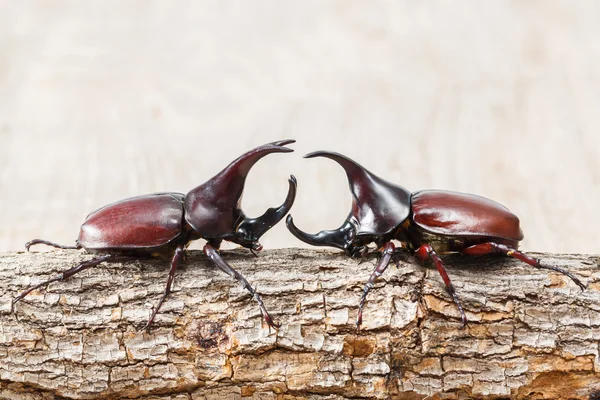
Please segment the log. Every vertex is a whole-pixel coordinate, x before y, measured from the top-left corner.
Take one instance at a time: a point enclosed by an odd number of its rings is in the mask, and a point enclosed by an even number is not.
[[[357,307],[363,286],[375,265],[374,255],[359,261],[337,252],[302,249],[267,250],[254,259],[246,250],[223,251],[223,256],[255,286],[281,329],[269,330],[252,298],[232,279],[210,265],[200,252],[191,251],[185,264],[177,273],[174,288],[148,332],[140,331],[163,291],[169,263],[158,259],[99,266],[32,293],[11,310],[11,299],[25,288],[92,256],[82,251],[18,252],[0,254],[0,399],[194,399],[287,399],[390,398],[409,399],[566,398],[587,399],[600,394],[600,257],[569,254],[533,254],[549,264],[562,266],[582,278],[589,288],[583,292],[564,275],[536,269],[511,259],[500,257],[470,258],[452,255],[443,258],[469,319],[468,327],[461,329],[459,315],[436,270],[407,261],[390,267],[376,283],[367,300],[362,331],[354,329]]]

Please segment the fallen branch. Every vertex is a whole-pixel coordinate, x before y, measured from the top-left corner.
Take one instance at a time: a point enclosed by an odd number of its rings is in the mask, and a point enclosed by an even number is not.
[[[371,397],[375,398],[498,398],[587,398],[600,388],[600,262],[598,256],[538,254],[546,263],[563,266],[589,285],[584,293],[564,275],[535,269],[511,259],[491,257],[476,259],[457,256],[445,257],[448,270],[467,313],[469,327],[461,329],[459,313],[435,270],[408,263],[390,267],[368,296],[362,330],[357,333],[354,326],[360,293],[374,265],[374,257],[361,263],[335,252],[298,249],[264,251],[258,259],[241,250],[223,252],[224,258],[249,279],[262,296],[269,311],[282,326],[277,332],[268,329],[255,302],[231,278],[210,266],[202,254],[193,251],[177,274],[173,292],[166,300],[150,332],[139,332],[164,289],[169,263],[157,260],[100,266],[30,294],[11,311],[10,300],[27,287],[92,256],[80,251],[0,254],[0,398],[15,399],[191,399],[248,397],[270,399]]]

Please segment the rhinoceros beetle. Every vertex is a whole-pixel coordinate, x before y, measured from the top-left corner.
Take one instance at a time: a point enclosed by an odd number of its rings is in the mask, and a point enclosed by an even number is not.
[[[404,249],[413,254],[421,262],[432,261],[440,274],[461,315],[463,327],[467,321],[463,308],[438,254],[457,252],[470,256],[500,253],[520,260],[534,267],[552,270],[566,275],[582,289],[586,288],[577,277],[559,267],[541,264],[540,261],[517,250],[518,244],[524,237],[519,225],[519,219],[505,207],[492,200],[476,195],[440,190],[425,190],[412,193],[403,187],[384,180],[370,172],[354,161],[338,153],[322,151],[307,154],[304,158],[325,157],[338,162],[346,172],[352,196],[352,205],[350,213],[341,227],[335,230],[325,230],[315,234],[304,233],[295,226],[291,214],[286,219],[287,227],[294,236],[309,244],[317,246],[331,246],[344,250],[349,257],[362,256],[369,252],[367,244],[376,243],[381,256],[376,267],[364,287],[357,316],[357,328],[362,324],[362,310],[368,293],[375,281],[385,270],[397,253],[393,240],[399,241]]]
[[[63,249],[81,249],[102,254],[67,270],[50,279],[29,288],[14,299],[13,303],[20,300],[32,291],[56,281],[64,280],[86,269],[104,262],[121,262],[147,257],[159,257],[172,259],[164,293],[152,313],[144,329],[150,326],[165,299],[170,292],[176,270],[183,258],[185,249],[189,242],[201,238],[207,241],[203,249],[206,256],[220,269],[241,283],[258,303],[261,313],[269,327],[277,327],[265,307],[259,295],[243,276],[223,260],[218,250],[223,239],[250,249],[253,253],[262,249],[259,239],[268,230],[280,221],[289,211],[295,199],[297,182],[293,174],[289,180],[289,189],[284,203],[277,208],[270,208],[259,218],[248,218],[241,209],[241,200],[247,174],[253,165],[261,158],[271,153],[286,153],[294,150],[283,146],[296,142],[293,140],[282,140],[260,146],[240,156],[214,177],[186,194],[174,193],[159,193],[129,198],[106,206],[88,215],[82,226],[75,246],[64,246],[44,240],[36,239],[26,243],[26,250],[36,244],[44,244]]]

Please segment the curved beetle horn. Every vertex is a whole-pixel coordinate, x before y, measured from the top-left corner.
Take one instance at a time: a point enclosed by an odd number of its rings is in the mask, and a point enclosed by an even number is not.
[[[354,218],[358,227],[357,235],[374,235],[378,236],[388,234],[410,215],[410,203],[411,193],[403,187],[387,181],[375,175],[354,161],[345,156],[334,152],[318,151],[305,155],[305,158],[324,157],[335,161],[342,166],[346,173],[352,195],[352,206],[349,219]]]
[[[305,233],[296,228],[291,217],[287,218],[287,226],[291,233],[304,242],[315,245],[336,247],[350,251],[353,239],[357,236],[377,237],[388,234],[410,215],[410,192],[404,188],[384,180],[373,174],[359,164],[345,156],[334,152],[318,151],[307,154],[304,158],[324,157],[334,160],[344,168],[347,176],[352,197],[352,206],[349,216],[338,230],[322,231],[315,235]]]
[[[339,228],[335,230],[323,230],[316,234],[310,234],[300,230],[294,224],[292,216],[288,214],[286,221],[286,225],[291,233],[300,240],[306,243],[317,246],[329,246],[338,248],[342,250],[346,250],[354,235],[355,231],[355,228],[348,220]]]
[[[282,140],[265,144],[245,153],[229,164],[225,169],[203,184],[190,191],[185,198],[185,217],[187,222],[199,233],[205,238],[218,239],[232,236],[240,221],[246,218],[241,210],[240,205],[247,174],[255,163],[266,155],[273,153],[285,153],[294,151],[284,146],[295,142],[295,140]],[[283,207],[289,209],[286,205],[294,201],[295,187],[294,183],[294,189],[289,192]],[[272,219],[268,216],[274,213],[266,212],[267,216],[259,217],[258,221],[264,221],[267,225]]]
[[[251,218],[245,217],[238,227],[238,232],[243,231],[247,233],[249,237],[251,237],[257,240],[267,231],[281,220],[289,211],[294,203],[297,187],[297,181],[294,175],[290,175],[288,192],[285,201],[278,208],[269,208],[262,216],[255,218]]]

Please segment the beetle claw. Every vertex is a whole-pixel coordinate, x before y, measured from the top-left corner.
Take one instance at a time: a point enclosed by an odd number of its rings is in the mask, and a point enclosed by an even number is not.
[[[360,330],[362,323],[362,308],[359,308],[358,315],[357,314],[356,329],[357,333],[361,331]]]
[[[276,332],[281,326],[281,324],[279,323],[274,322],[270,315],[267,313],[268,314],[263,314],[263,318],[264,320],[267,324],[269,328],[269,331],[272,327]]]

